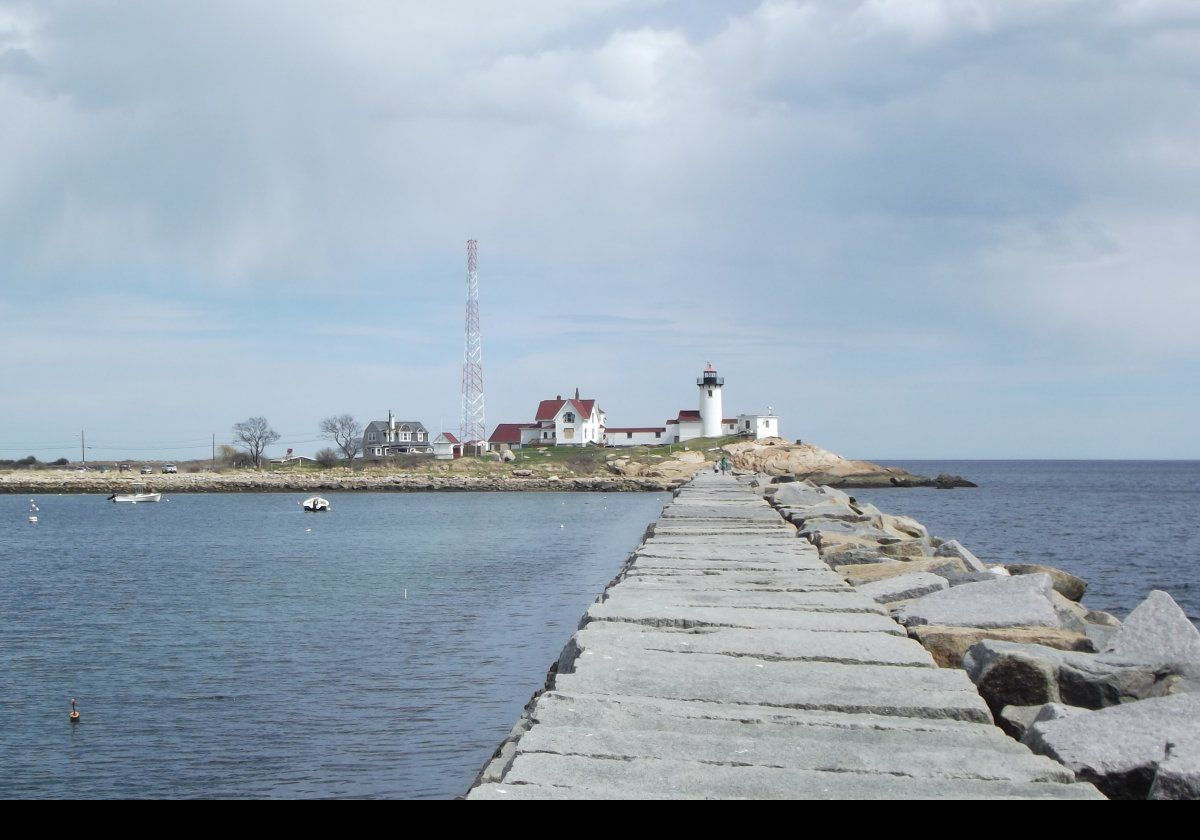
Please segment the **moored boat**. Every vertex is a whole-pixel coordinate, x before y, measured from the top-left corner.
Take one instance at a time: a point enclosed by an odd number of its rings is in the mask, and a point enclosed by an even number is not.
[[[300,503],[305,512],[328,512],[330,508],[329,502],[325,499],[318,496],[313,496]]]
[[[161,499],[161,494],[157,492],[153,492],[145,488],[144,485],[134,485],[134,493],[115,493],[109,496],[107,500],[117,503],[131,503],[135,504],[140,503],[159,502]]]

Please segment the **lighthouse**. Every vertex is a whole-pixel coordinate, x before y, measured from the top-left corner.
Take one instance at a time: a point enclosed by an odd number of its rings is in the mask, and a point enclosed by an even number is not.
[[[699,391],[699,403],[698,407],[702,422],[702,437],[717,437],[721,435],[723,412],[722,398],[723,378],[718,376],[716,370],[709,361],[701,377],[697,378],[697,384]]]

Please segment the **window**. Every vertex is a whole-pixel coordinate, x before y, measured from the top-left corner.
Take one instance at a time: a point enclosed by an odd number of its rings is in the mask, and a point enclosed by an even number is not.
[[[572,440],[574,437],[574,428],[565,428],[563,434],[564,440]]]
[[[575,414],[571,412],[567,412],[562,419],[566,423],[574,423],[576,419]]]
[[[368,440],[372,442],[376,441],[377,437],[375,432],[370,432],[368,435]]]
[[[655,438],[660,440],[662,432],[655,432]]]
[[[708,389],[708,396],[711,397],[713,396],[713,391],[712,389]]]
[[[627,440],[628,439],[632,439],[633,435],[632,431],[628,433],[626,433]]]

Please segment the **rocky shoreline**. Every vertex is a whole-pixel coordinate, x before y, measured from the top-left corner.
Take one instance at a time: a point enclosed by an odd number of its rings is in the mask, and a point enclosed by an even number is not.
[[[297,493],[344,492],[664,492],[679,486],[680,480],[654,477],[523,475],[528,470],[514,470],[512,475],[476,476],[409,474],[358,475],[225,474],[209,473],[146,476],[142,481],[135,477],[52,473],[9,474],[0,476],[0,493],[33,495],[54,493],[101,494],[128,492],[134,484],[144,483],[161,493],[293,492]]]
[[[818,550],[822,559],[861,593],[870,596],[930,652],[940,667],[964,669],[1003,730],[1038,753],[1055,759],[1113,799],[1200,799],[1200,633],[1167,592],[1154,591],[1122,621],[1107,613],[1090,610],[1081,603],[1088,583],[1068,572],[1044,565],[987,563],[960,542],[934,536],[917,520],[887,514],[837,488],[758,474],[739,478],[758,492]]]
[[[702,469],[711,469],[716,458],[725,457],[734,469],[767,475],[781,481],[806,480],[823,485],[844,488],[926,487],[940,489],[978,486],[960,476],[943,474],[933,478],[912,474],[900,468],[884,466],[867,461],[848,459],[810,443],[791,442],[778,437],[759,440],[733,442],[706,451],[696,450],[679,452],[668,458],[658,454],[642,455],[641,459],[621,453],[610,453],[605,460],[606,470],[617,475],[689,480]]]
[[[810,480],[823,485],[846,488],[931,487],[942,489],[977,486],[959,476],[942,475],[932,478],[910,474],[903,469],[848,459],[811,444],[769,438],[694,449],[657,447],[630,452],[617,449],[582,449],[563,460],[551,458],[548,450],[531,449],[519,457],[512,452],[492,453],[490,458],[469,458],[400,469],[370,467],[363,469],[332,468],[319,471],[191,471],[143,476],[130,473],[76,472],[72,470],[16,470],[0,473],[0,494],[129,492],[133,485],[143,483],[161,493],[250,492],[503,492],[507,491],[660,492],[677,489],[701,471],[714,469],[716,462],[725,457],[733,469],[775,476],[781,481]]]

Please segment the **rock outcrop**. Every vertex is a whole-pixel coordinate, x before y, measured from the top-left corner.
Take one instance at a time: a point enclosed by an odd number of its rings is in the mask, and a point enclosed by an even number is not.
[[[1185,694],[1171,697],[1153,699],[1052,719],[1040,719],[1031,724],[1023,740],[1035,752],[1054,758],[1073,770],[1078,779],[1090,781],[1112,799],[1200,799],[1200,694]]]
[[[808,479],[821,484],[846,487],[913,486],[936,486],[933,479],[913,475],[900,468],[881,466],[867,461],[851,460],[809,443],[793,443],[780,438],[767,438],[761,440],[733,443],[722,447],[736,469],[759,473],[769,476],[794,476]]]

